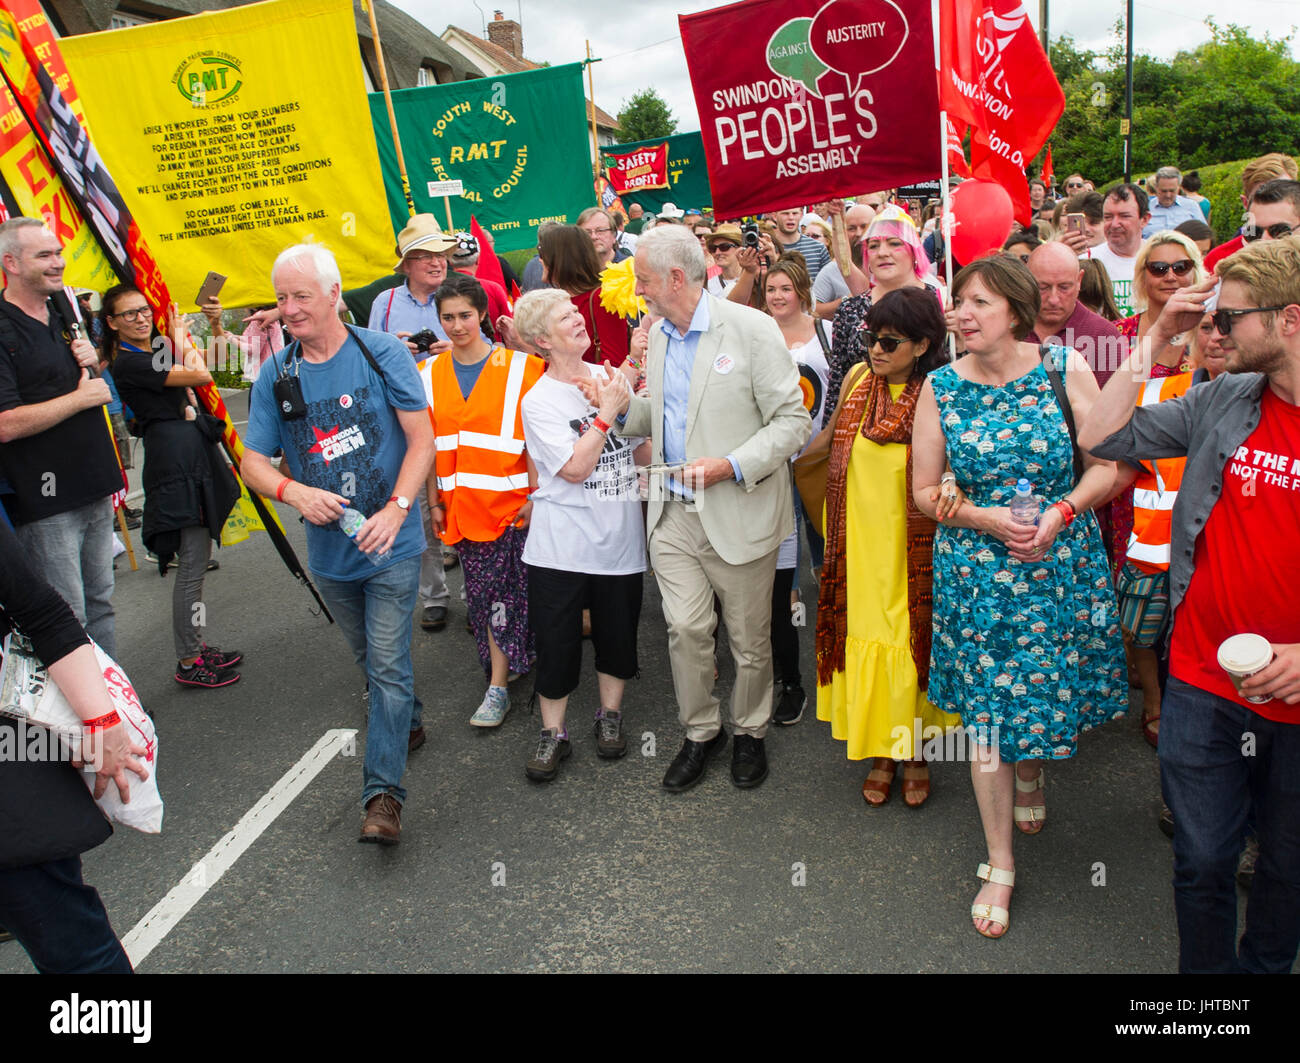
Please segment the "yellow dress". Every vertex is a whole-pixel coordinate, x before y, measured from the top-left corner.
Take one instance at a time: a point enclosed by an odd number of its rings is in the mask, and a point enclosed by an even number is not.
[[[848,760],[883,757],[899,760],[914,759],[936,727],[943,732],[960,726],[960,716],[940,711],[920,689],[909,643],[906,553],[906,445],[895,443],[878,444],[856,434],[848,466],[845,559],[848,608],[844,671],[835,673],[829,686],[817,686],[817,718],[831,723],[833,738],[846,742]],[[896,400],[906,385],[890,385],[891,397]],[[858,388],[870,382],[866,373]]]

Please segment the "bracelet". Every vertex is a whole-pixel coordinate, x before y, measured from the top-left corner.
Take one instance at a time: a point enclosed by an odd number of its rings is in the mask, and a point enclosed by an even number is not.
[[[445,505],[441,501],[437,501],[429,505],[431,509],[441,509],[445,510]]]
[[[610,425],[605,422],[598,414],[592,421],[592,426],[607,436],[609,435],[611,430]]]
[[[1055,503],[1051,508],[1060,513],[1063,521],[1063,526],[1068,527],[1072,523],[1075,518],[1076,514],[1072,505],[1066,500],[1062,500]]]
[[[277,489],[276,494],[277,501],[284,502],[284,492],[289,484],[293,482],[290,477],[284,477]]]
[[[120,723],[120,717],[117,711],[113,710],[106,714],[95,719],[83,722],[82,726],[85,731],[93,731],[110,728]]]

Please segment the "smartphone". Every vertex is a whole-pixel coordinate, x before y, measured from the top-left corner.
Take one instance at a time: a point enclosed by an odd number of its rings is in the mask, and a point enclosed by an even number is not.
[[[670,474],[678,472],[685,467],[685,463],[658,463],[645,466],[645,471],[649,474]]]
[[[1081,234],[1085,233],[1085,215],[1081,213],[1070,213],[1065,216],[1065,221],[1064,230],[1067,232],[1075,232]]]
[[[208,300],[218,295],[228,277],[213,271],[209,271],[199,291],[196,301],[201,308]]]

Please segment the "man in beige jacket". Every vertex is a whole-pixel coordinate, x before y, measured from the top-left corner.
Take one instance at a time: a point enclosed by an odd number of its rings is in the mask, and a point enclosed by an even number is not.
[[[770,635],[771,593],[779,544],[795,529],[789,460],[811,435],[812,426],[801,399],[796,367],[776,324],[762,313],[705,294],[706,262],[698,240],[683,228],[663,227],[643,235],[634,254],[637,291],[660,322],[650,329],[647,365],[648,398],[632,398],[619,431],[653,439],[653,463],[677,469],[651,475],[647,525],[651,560],[663,599],[675,691],[687,739],[664,779],[664,788],[676,792],[691,788],[701,779],[707,758],[726,744],[718,698],[713,695],[714,594],[719,599],[737,672],[731,703],[734,732],[732,779],[742,789],[760,785],[768,771],[763,739],[773,710]]]

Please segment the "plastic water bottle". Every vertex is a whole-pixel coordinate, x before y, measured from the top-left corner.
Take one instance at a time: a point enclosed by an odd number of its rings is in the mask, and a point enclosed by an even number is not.
[[[355,542],[356,536],[367,520],[366,516],[356,509],[345,506],[342,516],[338,519],[338,524],[346,536]],[[361,551],[363,555],[373,564],[377,566],[386,562],[391,555],[391,550],[386,550],[381,553],[369,553]]]
[[[1040,510],[1040,504],[1033,494],[1033,487],[1026,479],[1022,478],[1017,481],[1015,494],[1009,505],[1012,520],[1018,523],[1031,526],[1039,524]]]

